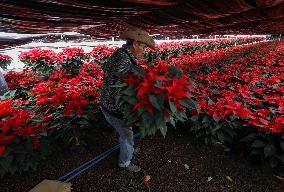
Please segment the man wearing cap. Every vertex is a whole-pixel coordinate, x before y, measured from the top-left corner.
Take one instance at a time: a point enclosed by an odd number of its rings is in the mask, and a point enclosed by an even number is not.
[[[126,44],[125,44],[114,52],[104,67],[104,73],[103,84],[102,89],[100,95],[100,101],[101,109],[107,121],[116,131],[119,135],[120,148],[119,161],[119,167],[120,167],[132,172],[138,172],[142,169],[140,167],[131,163],[132,157],[135,152],[134,147],[133,133],[132,128],[126,125],[123,119],[123,114],[118,104],[117,99],[118,94],[119,96],[120,89],[113,86],[111,86],[121,82],[121,79],[126,76],[133,72],[133,69],[139,67],[135,59],[142,55],[144,53],[146,46],[155,49],[155,42],[149,35],[146,31],[139,29],[132,29],[125,32],[121,34],[120,38],[126,39]]]

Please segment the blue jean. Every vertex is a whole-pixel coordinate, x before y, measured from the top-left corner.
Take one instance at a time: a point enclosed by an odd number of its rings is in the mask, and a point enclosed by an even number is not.
[[[119,166],[122,167],[127,167],[130,163],[133,156],[134,148],[134,143],[132,127],[128,127],[123,120],[116,117],[115,117],[107,112],[105,110],[101,109],[104,115],[106,120],[116,131],[119,135],[120,150],[119,159]]]

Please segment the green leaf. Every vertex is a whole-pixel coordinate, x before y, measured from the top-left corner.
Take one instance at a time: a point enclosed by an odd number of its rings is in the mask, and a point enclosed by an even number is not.
[[[128,114],[128,116],[126,116],[127,121],[127,125],[131,125],[130,126],[138,120],[138,117],[136,113],[130,113],[132,114]]]
[[[219,91],[215,89],[212,90],[212,91],[215,95],[219,94]]]
[[[209,104],[212,105],[215,103],[209,98],[208,101]]]
[[[137,87],[133,86],[130,86],[128,87],[124,90],[120,93],[122,93],[129,96],[135,96],[136,94],[136,89],[135,88]]]
[[[212,118],[218,123],[221,119],[221,117],[219,116],[215,117]]]
[[[198,121],[199,117],[197,116],[193,116],[189,119],[192,119],[190,120],[194,122]]]
[[[3,96],[4,99],[12,99],[14,97],[17,90],[10,90],[6,92]]]
[[[213,134],[220,130],[221,129],[222,129],[222,126],[219,124],[217,124],[212,131]],[[222,130],[222,131],[223,131],[224,130]]]
[[[170,108],[173,113],[175,113],[177,109],[174,104],[173,102],[169,101]]]
[[[225,132],[232,138],[237,135],[235,131],[229,127],[221,130],[225,130],[223,131]]]
[[[96,120],[98,117],[92,112],[88,112],[86,116],[88,120],[93,121],[91,120]]]
[[[156,82],[157,82],[154,86],[158,87],[158,88],[162,86],[163,85],[163,81],[161,81],[157,76],[156,78]]]
[[[147,129],[146,126],[144,126],[145,124],[142,123],[139,127],[140,133],[142,138],[144,138],[146,136],[146,129]],[[147,125],[147,124],[146,124]]]
[[[127,86],[127,83],[121,83],[119,84],[111,85],[108,87],[119,88]]]
[[[219,131],[217,132],[217,136],[218,140],[222,143],[225,143],[225,136],[223,132]]]
[[[181,105],[187,108],[189,107],[188,103],[183,99],[180,99],[179,102]]]
[[[255,138],[257,134],[256,133],[252,133],[248,135],[240,140],[240,142],[249,142],[255,139]]]
[[[265,144],[263,141],[259,140],[255,140],[253,144],[252,143],[251,147],[256,148],[262,148],[266,145]]]
[[[210,121],[211,120],[207,117],[209,116],[204,116],[202,122],[203,123],[209,123]]]
[[[230,182],[234,182],[233,181],[230,176],[226,176],[226,179],[230,181]]]
[[[157,131],[157,127],[154,125],[150,126],[149,126],[147,134],[150,135],[155,135],[156,131]]]
[[[151,103],[157,110],[162,111],[162,105],[161,107],[155,95],[151,95],[150,94],[149,99]]]
[[[189,170],[190,168],[188,164],[184,164],[185,169]]]
[[[39,134],[42,136],[47,136],[48,135],[47,131],[45,131]]]
[[[207,182],[210,182],[213,178],[211,176],[207,178]]]
[[[171,118],[169,119],[171,124],[175,127],[175,119],[174,121],[173,117],[169,117]]]
[[[193,108],[197,108],[198,105],[196,101],[192,99],[187,99],[187,103]]]
[[[187,118],[186,113],[185,115],[185,111],[179,110],[178,109],[174,116],[176,117],[174,118],[176,118],[182,122],[184,122]]]
[[[164,105],[164,96],[161,94],[156,94],[157,101],[159,105],[159,107],[160,105],[162,109]]]
[[[79,123],[81,125],[86,126],[90,125],[89,121],[85,120],[80,120]]]
[[[145,113],[146,109],[145,108],[141,106],[141,107],[138,108],[138,116],[141,116],[144,111]]]
[[[167,132],[167,126],[163,126],[159,127],[161,134],[162,132],[163,137],[165,137]]]
[[[168,76],[171,78],[177,78],[181,77],[182,73],[182,69],[176,66],[170,66],[168,70]]]
[[[135,105],[138,101],[138,99],[134,97],[128,96],[122,96],[123,100],[132,105]]]
[[[160,130],[163,136],[165,137],[167,132],[167,128],[166,123],[164,119],[163,114],[164,113],[160,112],[156,114],[155,113],[154,119],[155,117],[155,122],[156,128]]]
[[[154,118],[152,114],[148,112],[144,112],[142,115],[142,120],[144,123],[145,124],[150,124],[154,122]]]
[[[266,145],[264,149],[264,153],[265,157],[269,157],[273,156],[276,152],[276,147],[271,143],[270,143]]]

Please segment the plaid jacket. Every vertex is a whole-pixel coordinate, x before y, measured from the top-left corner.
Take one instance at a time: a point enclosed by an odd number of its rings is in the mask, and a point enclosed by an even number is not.
[[[106,64],[104,65],[103,70],[104,70],[103,85],[100,93],[100,97],[99,101],[102,108],[113,115],[119,116],[119,117],[123,116],[120,108],[117,101],[117,97],[120,93],[120,89],[118,88],[112,87],[110,86],[118,83],[122,83],[121,78],[122,78],[128,75],[132,72],[133,72],[133,69],[139,67],[134,57],[129,49],[124,45],[123,46],[114,52]]]

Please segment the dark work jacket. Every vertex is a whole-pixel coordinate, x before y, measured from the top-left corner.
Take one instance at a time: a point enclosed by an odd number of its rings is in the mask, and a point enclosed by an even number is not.
[[[119,118],[123,118],[123,114],[118,103],[118,97],[120,94],[121,88],[111,87],[113,85],[122,83],[121,77],[122,78],[128,75],[132,72],[133,72],[133,69],[139,67],[134,57],[129,49],[128,49],[125,45],[115,51],[110,58],[106,64],[104,64],[103,69],[104,70],[103,85],[101,89],[99,101],[100,104],[103,109],[110,114]]]

